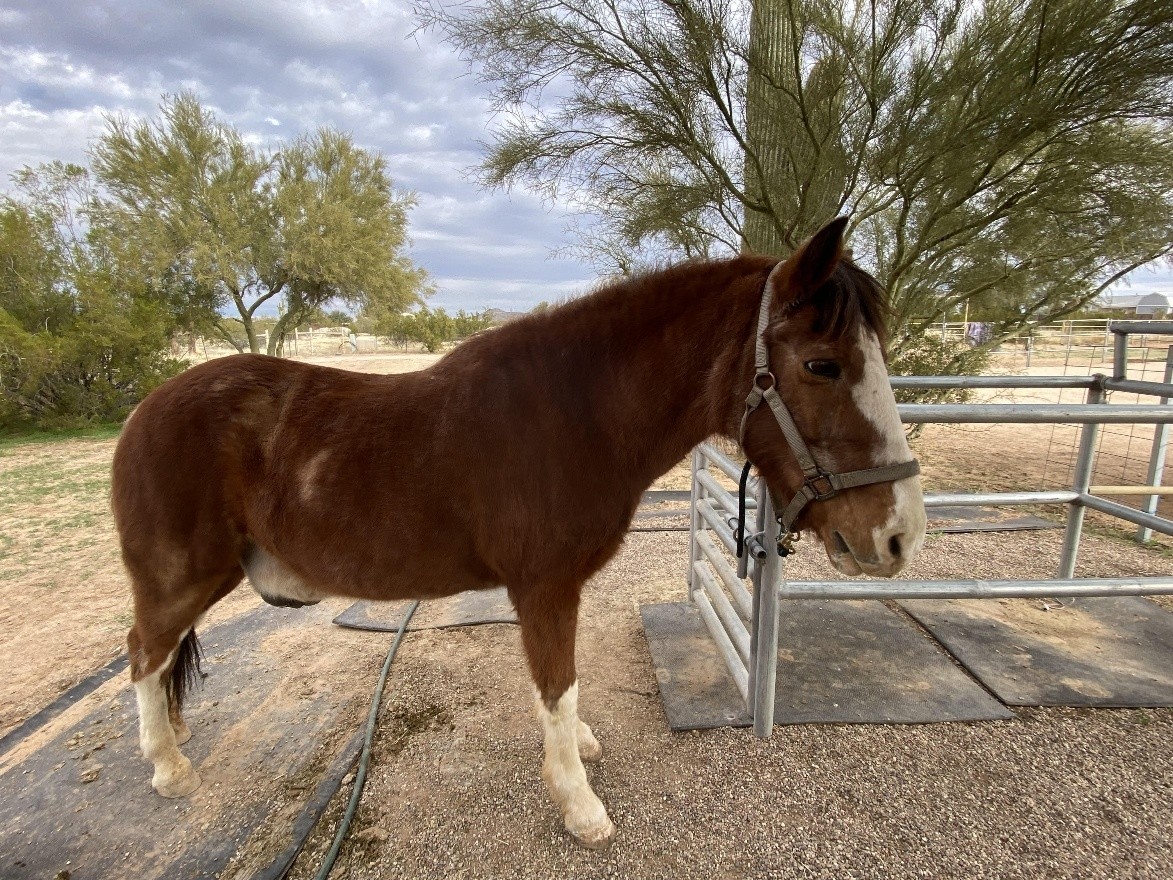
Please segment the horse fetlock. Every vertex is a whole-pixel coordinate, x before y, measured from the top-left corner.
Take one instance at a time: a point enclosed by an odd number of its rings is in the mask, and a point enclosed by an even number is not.
[[[191,739],[192,733],[186,722],[181,719],[177,720],[171,719],[171,725],[175,740],[176,745],[183,745]]]
[[[577,732],[577,744],[580,757],[583,761],[594,762],[601,760],[603,753],[602,745],[593,734],[592,730],[585,722],[579,721]]]
[[[188,758],[177,751],[175,756],[167,760],[156,761],[152,783],[154,790],[160,795],[167,798],[182,798],[194,792],[201,784],[201,779]]]

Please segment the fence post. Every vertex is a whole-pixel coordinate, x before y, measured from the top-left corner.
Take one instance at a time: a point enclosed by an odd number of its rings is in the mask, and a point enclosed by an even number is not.
[[[779,526],[775,516],[771,497],[764,478],[758,480],[758,530],[766,549],[766,557],[757,569],[760,575],[754,597],[754,613],[751,661],[753,668],[750,695],[753,702],[750,707],[756,736],[766,738],[772,734],[777,671],[779,612],[778,592],[782,571],[782,563],[777,551]]]
[[[1073,579],[1086,510],[1081,499],[1077,499],[1069,504],[1068,516],[1058,575],[1060,579]],[[1101,426],[1097,423],[1086,423],[1082,428],[1073,481],[1073,490],[1081,495],[1086,493],[1091,483],[1095,460],[1096,444]],[[1104,375],[1096,374],[1097,384],[1088,390],[1086,400],[1087,404],[1104,404],[1107,398],[1102,385]]]
[[[700,558],[699,550],[697,544],[697,534],[701,526],[701,521],[697,506],[703,495],[703,490],[698,481],[697,474],[705,464],[702,454],[700,444],[693,449],[691,460],[691,493],[690,516],[689,549],[689,561],[687,575],[688,599],[692,601],[692,593],[695,587],[694,582],[695,578],[694,565]]]
[[[1147,486],[1161,486],[1167,453],[1169,424],[1159,423],[1154,426],[1154,435],[1146,481]],[[1168,349],[1163,380],[1167,384],[1173,383],[1173,344]],[[1143,513],[1156,514],[1160,496],[1155,494],[1146,497],[1141,506]],[[1145,526],[1139,526],[1136,539],[1140,543],[1147,543],[1152,538],[1152,530]],[[1163,405],[1168,405],[1172,398],[1162,396],[1159,401]]]

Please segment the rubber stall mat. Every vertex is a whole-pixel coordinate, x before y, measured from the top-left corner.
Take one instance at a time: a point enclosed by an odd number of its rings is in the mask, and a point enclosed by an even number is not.
[[[517,618],[504,586],[488,590],[463,592],[450,597],[422,601],[408,627],[408,631],[497,623],[518,623]],[[340,627],[387,632],[397,632],[411,602],[407,601],[380,602],[360,601],[351,605],[332,621]]]
[[[1028,599],[932,600],[901,601],[902,606],[938,638],[985,686],[1010,705],[1111,707],[1173,707],[1173,614],[1140,597],[1049,600]]]
[[[910,723],[1009,719],[1013,714],[990,696],[912,623],[876,601],[794,601],[782,602],[775,722],[781,724],[818,723]],[[641,606],[644,626],[670,728],[679,730],[751,724],[731,677],[695,607],[686,602]]]
[[[123,657],[91,676],[100,682],[87,690],[83,681],[77,701],[38,715],[41,723],[22,725],[0,756],[0,876],[8,880],[52,878],[67,870],[72,880],[91,878],[217,878],[254,833],[263,834],[254,865],[232,876],[277,877],[313,826],[356,757],[361,740],[350,717],[359,718],[369,694],[347,695],[330,686],[331,660],[321,658],[323,639],[358,639],[328,626],[331,611],[320,606],[296,611],[258,608],[204,633],[206,683],[191,694],[184,714],[194,737],[182,748],[202,777],[202,786],[187,798],[170,800],[157,796],[150,787],[151,767],[139,752],[135,698],[125,675],[110,678],[110,668],[126,662]],[[290,804],[274,816],[275,803]]]

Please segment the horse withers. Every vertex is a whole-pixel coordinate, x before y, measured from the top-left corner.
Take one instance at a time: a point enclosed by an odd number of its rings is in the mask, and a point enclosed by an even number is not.
[[[126,422],[114,459],[112,504],[134,596],[135,621],[128,637],[143,753],[154,765],[153,787],[164,797],[183,797],[199,786],[199,776],[178,747],[191,736],[181,714],[184,691],[197,671],[196,623],[246,577],[270,603],[305,604],[329,595],[371,600],[432,598],[504,584],[516,609],[544,733],[543,776],[571,834],[585,846],[604,846],[615,834],[606,810],[589,785],[582,761],[599,758],[602,748],[579,716],[574,647],[582,584],[617,552],[645,488],[713,434],[738,439],[780,503],[802,496],[787,527],[816,531],[835,567],[848,574],[893,575],[915,555],[924,537],[922,494],[885,372],[884,297],[875,281],[843,256],[843,218],[822,229],[784,262],[753,256],[684,265],[617,282],[593,294],[473,337],[428,369],[405,375],[367,375],[247,354],[196,365],[150,394]]]

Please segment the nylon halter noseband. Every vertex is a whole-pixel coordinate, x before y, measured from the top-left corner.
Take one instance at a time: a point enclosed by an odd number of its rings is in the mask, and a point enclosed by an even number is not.
[[[840,473],[828,472],[818,465],[803,439],[791,414],[776,390],[777,381],[769,366],[768,349],[764,338],[769,320],[769,309],[772,297],[772,282],[783,263],[779,262],[769,273],[763,289],[755,341],[755,375],[739,430],[739,439],[744,453],[745,431],[749,417],[763,401],[768,405],[804,475],[804,482],[786,507],[777,516],[782,541],[791,534],[794,522],[808,503],[828,499],[845,489],[885,482],[891,482],[918,475],[920,468],[917,459],[895,464]],[[742,510],[738,530],[738,557],[742,555],[744,540],[744,492],[750,464],[748,457],[741,483]],[[779,545],[788,552],[789,545]]]

